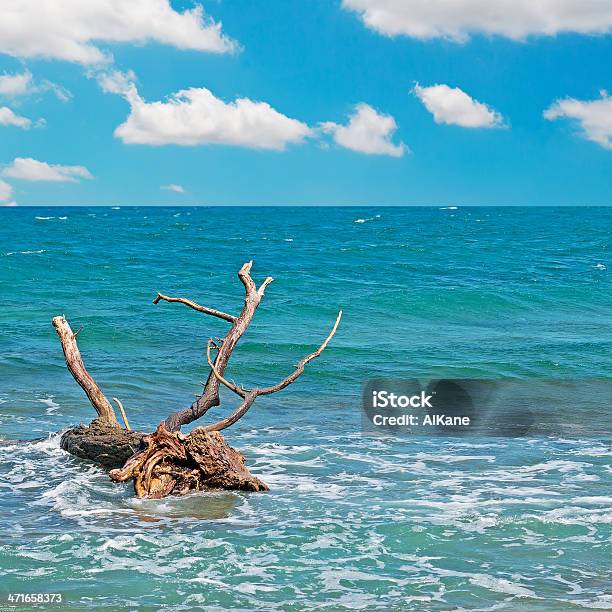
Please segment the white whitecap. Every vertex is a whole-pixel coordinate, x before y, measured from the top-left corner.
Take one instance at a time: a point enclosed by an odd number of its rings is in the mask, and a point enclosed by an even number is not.
[[[522,585],[517,584],[505,579],[495,577],[484,574],[479,574],[470,578],[470,582],[475,585],[496,592],[503,593],[519,597],[535,597],[535,593]]]
[[[11,252],[7,252],[6,251],[5,256],[9,256],[17,254],[26,254],[24,255],[33,254],[41,254],[46,252],[46,250],[45,249],[41,249],[39,250],[31,250],[25,251]]]
[[[376,220],[377,219],[381,218],[380,214],[375,215],[375,216],[367,218],[359,218],[355,220],[354,219],[354,223],[364,223]]]
[[[37,401],[47,406],[45,412],[47,415],[51,415],[55,414],[60,407],[60,405],[54,401],[53,396],[51,396],[44,398],[39,398]]]

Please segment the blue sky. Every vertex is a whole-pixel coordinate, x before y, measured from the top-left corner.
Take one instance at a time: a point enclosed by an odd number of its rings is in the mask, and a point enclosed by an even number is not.
[[[437,205],[492,204],[612,204],[612,102],[602,90],[612,90],[612,14],[600,4],[585,0],[585,15],[550,14],[550,23],[563,25],[551,36],[549,23],[538,22],[518,0],[496,20],[478,23],[478,0],[464,0],[464,14],[449,18],[426,10],[421,0],[414,0],[414,14],[397,0],[378,0],[389,9],[383,17],[367,10],[369,0],[322,1],[222,0],[204,2],[204,19],[195,14],[162,32],[151,15],[163,5],[177,17],[195,3],[163,0],[133,0],[134,13],[121,18],[135,30],[115,37],[99,29],[104,15],[94,10],[65,19],[70,2],[48,0],[58,15],[44,20],[50,38],[37,46],[33,0],[12,0],[18,8],[11,30],[0,28],[0,201],[22,205],[278,204]],[[86,52],[72,45],[71,35],[91,30]],[[194,87],[194,98],[173,98],[173,94]],[[4,79],[27,74],[28,86]],[[245,97],[251,103],[237,109],[231,103]],[[563,3],[550,0],[551,11],[563,11]],[[223,25],[213,33],[209,19]],[[467,10],[476,14],[463,24]]]

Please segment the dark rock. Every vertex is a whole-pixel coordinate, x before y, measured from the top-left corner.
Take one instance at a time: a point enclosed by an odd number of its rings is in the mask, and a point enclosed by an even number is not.
[[[63,434],[60,443],[61,448],[77,457],[97,463],[109,470],[122,467],[131,456],[143,448],[142,438],[147,434],[134,431],[127,431],[121,428],[96,419],[88,427],[82,424],[67,431]]]

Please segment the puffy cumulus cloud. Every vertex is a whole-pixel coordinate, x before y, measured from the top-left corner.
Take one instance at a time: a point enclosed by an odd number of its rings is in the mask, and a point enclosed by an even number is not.
[[[167,184],[169,185],[165,185],[161,186],[161,189],[181,194],[185,193],[185,190],[183,186],[178,184]]]
[[[235,50],[236,44],[222,33],[220,24],[206,16],[201,4],[183,12],[175,11],[167,0],[5,0],[2,4],[2,18],[0,22],[0,52],[22,58],[38,57],[71,61],[87,65],[103,62],[110,59],[95,43],[133,43],[140,44],[152,41],[184,49],[221,53]]]
[[[426,108],[433,115],[435,123],[456,125],[467,128],[491,128],[502,127],[504,123],[501,114],[493,110],[485,104],[477,101],[459,88],[452,88],[444,84],[439,84],[427,87],[416,84],[413,90],[414,94],[419,98]]]
[[[207,88],[191,88],[174,93],[165,101],[146,102],[139,95],[131,75],[118,72],[96,76],[105,91],[123,95],[131,106],[129,117],[115,129],[115,136],[127,144],[196,146],[194,145],[218,144],[260,149],[284,150],[288,144],[302,142],[312,131],[305,123],[285,116],[266,103],[253,101],[247,98],[239,98],[232,102],[226,102],[216,97]]]
[[[532,35],[543,35],[552,36],[566,32],[589,34],[606,34],[612,30],[612,3],[606,0],[384,0],[342,0],[343,7],[358,13],[366,26],[384,35],[393,36],[403,35],[419,39],[445,38],[459,42],[466,41],[471,34],[499,35],[518,41]]]
[[[25,117],[15,114],[10,108],[6,107],[0,107],[0,125],[7,126],[14,126],[19,127],[23,129],[29,129],[32,124],[31,120]]]
[[[67,166],[55,164],[50,164],[30,158],[15,158],[12,163],[3,170],[2,174],[7,177],[28,181],[67,182],[79,182],[80,179],[91,179],[93,178],[88,169],[83,166]]]
[[[612,98],[606,91],[602,91],[600,99],[589,101],[582,101],[571,98],[555,101],[544,113],[544,117],[550,121],[563,118],[577,121],[585,138],[598,144],[607,149],[612,150]]]
[[[361,153],[376,155],[386,155],[400,158],[408,149],[404,143],[394,144],[391,140],[397,128],[397,124],[392,116],[378,113],[375,109],[364,103],[359,103],[355,108],[346,125],[342,125],[332,122],[325,122],[319,125],[322,131],[333,135],[334,142],[342,147]]]

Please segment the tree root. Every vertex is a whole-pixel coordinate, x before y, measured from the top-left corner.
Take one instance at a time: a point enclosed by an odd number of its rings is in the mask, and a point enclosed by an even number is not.
[[[240,453],[228,445],[218,431],[209,432],[197,427],[187,436],[177,432],[169,432],[162,421],[155,432],[142,438],[144,449],[131,457],[122,468],[111,470],[109,475],[115,482],[123,482],[133,479],[135,493],[140,498],[160,499],[169,495],[184,495],[192,492],[218,489],[252,491],[269,491],[268,486],[259,479],[251,475],[245,465],[245,459]]]

